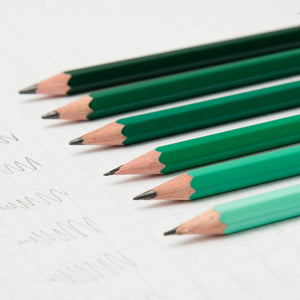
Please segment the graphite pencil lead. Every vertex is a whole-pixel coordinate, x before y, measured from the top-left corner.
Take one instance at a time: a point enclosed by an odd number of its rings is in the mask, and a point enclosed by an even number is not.
[[[157,193],[153,190],[149,190],[145,192],[141,194],[140,194],[133,198],[133,200],[146,200],[155,198],[157,195]]]
[[[51,111],[43,115],[42,114],[42,119],[57,119],[59,118],[59,114],[56,110],[52,110],[54,111]]]
[[[70,141],[69,144],[70,145],[82,145],[84,140],[83,139],[82,137],[78,137],[80,138],[76,138]]]
[[[175,228],[164,233],[164,236],[173,235],[177,234],[177,228],[179,227],[175,227]]]
[[[103,174],[104,176],[108,176],[113,175],[118,171],[119,171],[122,166],[122,165],[119,166]]]
[[[38,86],[38,84],[35,84],[31,85],[19,91],[19,94],[35,94],[37,90]]]

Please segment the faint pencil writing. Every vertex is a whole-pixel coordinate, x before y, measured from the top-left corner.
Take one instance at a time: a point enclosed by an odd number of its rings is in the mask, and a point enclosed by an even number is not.
[[[22,198],[16,199],[2,203],[0,203],[0,210],[10,210],[23,209],[27,210],[36,207],[51,205],[51,204],[61,202],[64,200],[63,196],[67,195],[67,193],[63,191],[55,189],[48,189],[50,190],[45,193],[37,192],[32,196],[25,196]]]
[[[49,277],[50,281],[58,283],[71,283],[75,284],[82,283],[87,283],[93,281],[97,282],[107,276],[111,275],[116,276],[120,274],[127,269],[136,267],[137,265],[135,262],[121,254],[116,254],[104,253],[103,256],[92,261],[91,260],[80,263],[76,263],[57,270]]]
[[[19,140],[15,135],[11,133],[9,136],[5,135],[0,135],[0,144],[8,144],[12,141],[14,141],[18,142]]]
[[[0,169],[0,174],[11,175],[15,174],[17,172],[23,172],[27,170],[33,170],[33,171],[37,170],[37,168],[41,166],[41,164],[29,157],[25,157],[25,162],[15,161],[11,164],[7,163],[3,165]]]
[[[48,230],[41,230],[34,231],[25,239],[18,242],[21,244],[39,244],[37,243],[48,245],[57,242],[61,241],[66,242],[79,238],[84,238],[88,237],[92,233],[99,233],[99,230],[93,222],[92,220],[85,217],[81,221],[69,220],[62,222],[56,222],[56,225]]]

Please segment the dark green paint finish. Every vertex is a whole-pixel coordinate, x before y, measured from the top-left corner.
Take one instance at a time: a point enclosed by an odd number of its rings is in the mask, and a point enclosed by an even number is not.
[[[291,144],[300,142],[300,115],[294,116],[250,126],[224,132],[177,143],[159,147],[154,149],[160,153],[159,161],[167,167],[161,169],[161,174],[165,174],[185,169],[202,166],[208,164],[241,156],[278,147],[286,146]]]
[[[295,107],[300,106],[300,81],[257,90],[197,103],[135,116],[119,119],[117,123],[125,125],[122,130],[122,134],[127,137],[123,144],[131,144],[143,141],[203,128],[229,122]]]
[[[143,108],[176,101],[206,94],[230,89],[284,77],[299,74],[300,72],[300,48],[298,49],[260,57],[209,68],[160,78],[114,88],[92,93],[90,95],[93,99],[90,103],[90,108],[94,111],[88,115],[88,119],[94,119],[109,115]]]
[[[172,74],[234,61],[300,47],[300,26],[297,27],[256,35],[235,39],[199,46],[142,57],[80,69],[64,72],[72,76],[68,83],[71,88],[67,94],[72,94],[99,89],[105,88],[113,86]]]
[[[191,187],[195,189],[195,193],[191,195],[190,199],[193,200],[222,193],[256,185],[298,175],[300,174],[300,145],[256,155],[201,168],[190,171],[187,174],[193,177],[191,181]]]

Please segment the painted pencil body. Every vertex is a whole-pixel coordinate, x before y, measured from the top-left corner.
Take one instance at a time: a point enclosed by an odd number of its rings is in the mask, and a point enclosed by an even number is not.
[[[300,105],[300,81],[290,83],[257,90],[202,102],[182,106],[120,119],[112,123],[83,136],[84,144],[126,145],[157,138],[203,128],[247,118],[296,107]],[[106,137],[110,137],[111,141]]]
[[[300,142],[300,115],[294,116],[232,130],[216,134],[167,145],[159,147],[121,166],[116,170],[106,175],[147,174],[165,174],[212,163],[253,153]]]
[[[240,231],[295,217],[300,215],[300,185],[296,185],[290,187],[250,197],[215,206],[214,208],[207,211],[190,220],[174,229],[165,233],[165,235],[178,234],[229,234]]]
[[[201,68],[257,56],[286,50],[296,48],[300,46],[300,27],[296,27],[235,39],[173,51],[111,63],[69,71],[59,74],[20,91],[20,93],[38,93],[56,95],[68,95],[91,90],[99,89],[132,82]]]
[[[285,178],[298,175],[300,174],[300,146],[295,146],[252,156],[238,159],[192,170],[146,192],[135,197],[136,200],[147,199],[186,200],[193,200],[202,198],[251,186]]]
[[[154,79],[94,92],[77,100],[55,110],[61,118],[76,120],[91,120],[119,113],[172,102],[230,89],[298,74],[300,73],[300,48],[279,53],[267,55],[213,67]],[[48,118],[46,113],[42,118]]]

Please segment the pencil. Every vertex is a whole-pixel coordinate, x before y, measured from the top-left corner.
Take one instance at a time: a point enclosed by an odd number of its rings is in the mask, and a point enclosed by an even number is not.
[[[210,235],[229,234],[253,228],[275,222],[295,217],[300,215],[300,185],[296,185],[285,188],[238,200],[223,204],[218,205],[206,211],[192,219],[171,230],[164,233],[164,235],[171,235],[176,234],[180,235],[187,234],[199,234]]]
[[[170,180],[165,183],[154,188],[135,197],[134,200],[158,199],[175,200],[193,200],[256,185],[293,176],[300,174],[300,145],[291,147],[238,159],[196,169],[187,172]]]
[[[251,117],[295,107],[300,106],[300,81],[289,83],[252,91],[206,101],[139,115],[120,119],[96,130],[86,134],[70,142],[70,144],[103,145],[126,145],[157,138],[198,129]]]
[[[63,72],[38,83],[21,90],[19,93],[24,94],[31,94],[68,95],[99,89],[132,82],[186,71],[243,59],[286,50],[296,48],[300,46],[300,26],[296,27],[259,34],[200,46],[193,47],[152,55],[100,65]]]
[[[300,115],[289,117],[224,132],[203,137],[193,139],[158,147],[147,153],[104,174],[105,176],[114,175],[139,174],[166,174],[190,168],[197,167],[220,161],[274,148],[286,146],[300,141]]]
[[[91,120],[114,114],[172,102],[207,94],[280,78],[287,76],[295,75],[300,73],[300,48],[292,50],[258,57],[208,68],[154,79],[90,93],[66,105],[48,113],[41,117],[45,119],[54,118],[77,120]]]

